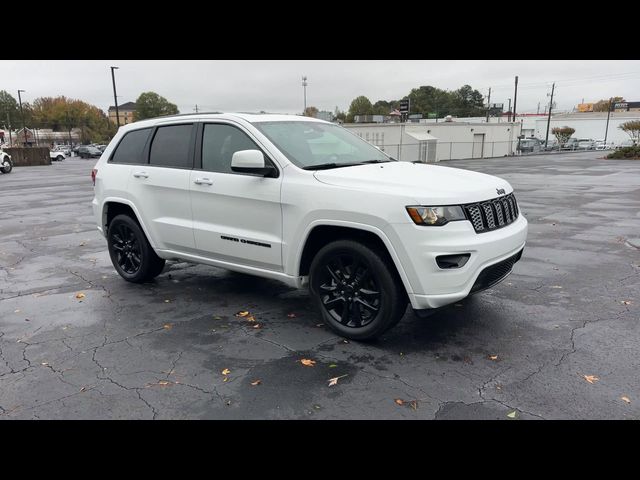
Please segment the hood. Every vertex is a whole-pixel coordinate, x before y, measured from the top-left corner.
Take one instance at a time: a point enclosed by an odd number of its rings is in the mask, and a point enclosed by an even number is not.
[[[378,193],[386,193],[413,198],[417,204],[431,205],[461,204],[471,203],[498,197],[497,189],[503,189],[507,195],[513,190],[507,181],[497,177],[462,169],[446,167],[430,164],[417,164],[399,161],[380,164],[371,164],[317,171],[314,175],[317,180],[326,184]]]

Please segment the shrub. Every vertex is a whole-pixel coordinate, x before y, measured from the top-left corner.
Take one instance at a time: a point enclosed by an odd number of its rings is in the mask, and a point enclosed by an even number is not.
[[[615,151],[606,156],[607,159],[636,159],[640,160],[640,145],[634,145],[636,146],[625,147]]]

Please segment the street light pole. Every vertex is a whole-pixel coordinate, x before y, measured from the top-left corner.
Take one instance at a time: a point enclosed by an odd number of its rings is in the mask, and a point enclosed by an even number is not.
[[[552,88],[549,107],[548,116],[547,126],[545,140],[545,148],[546,148],[548,144],[548,140],[550,124],[551,116],[553,105],[553,98],[555,86],[555,81],[552,86]],[[560,144],[559,147],[561,147]]]
[[[517,118],[516,115],[517,94],[518,82],[518,76],[515,76],[515,87],[513,105],[513,114],[512,119],[513,117],[513,122],[515,123]]]
[[[509,98],[508,101],[508,106],[509,104],[508,111],[508,122],[511,122],[511,98]]]
[[[605,149],[606,147],[606,146],[608,131],[610,117],[612,102],[612,98],[610,98],[608,108],[608,112],[606,126],[604,139]]]
[[[304,92],[304,106],[303,115],[305,114],[307,107],[306,88],[308,84],[307,82],[307,78],[306,76],[302,76],[302,84]]]
[[[20,109],[21,113],[22,122],[23,130],[23,136],[25,145],[25,147],[27,142],[26,129],[24,114],[21,99],[21,92],[27,92],[24,90],[18,90],[19,104]]]
[[[114,98],[116,115],[116,121],[118,129],[120,127],[119,116],[118,104],[117,97],[116,89],[115,78],[114,70],[120,68],[115,66],[110,66],[111,70],[113,89]]]
[[[491,88],[489,88],[488,94],[487,107],[486,116],[486,120],[487,124],[489,122],[490,106],[491,92]]]

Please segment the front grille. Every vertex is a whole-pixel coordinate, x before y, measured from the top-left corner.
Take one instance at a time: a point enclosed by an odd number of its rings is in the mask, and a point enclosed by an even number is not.
[[[522,257],[523,250],[520,250],[518,253],[498,263],[485,268],[480,274],[476,280],[470,292],[473,293],[486,289],[498,283],[510,273],[514,264]]]
[[[508,195],[483,202],[464,205],[463,207],[468,220],[473,224],[476,233],[483,233],[501,228],[510,224],[518,218],[519,212],[515,197],[512,193]]]

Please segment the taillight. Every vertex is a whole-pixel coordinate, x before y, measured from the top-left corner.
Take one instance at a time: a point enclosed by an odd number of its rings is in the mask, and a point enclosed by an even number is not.
[[[96,176],[98,171],[97,169],[92,169],[91,176],[94,187],[95,185]]]

